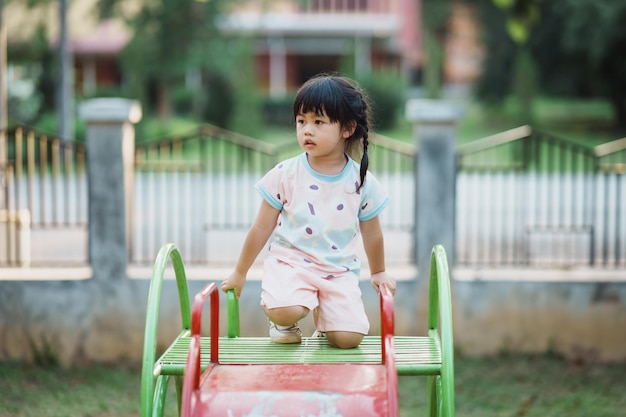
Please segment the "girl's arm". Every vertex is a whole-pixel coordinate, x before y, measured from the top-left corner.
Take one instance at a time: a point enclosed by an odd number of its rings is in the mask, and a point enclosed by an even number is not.
[[[386,283],[393,295],[396,289],[396,283],[395,278],[388,274],[385,269],[384,248],[384,241],[378,215],[370,220],[360,222],[360,228],[364,247],[368,260],[371,276],[372,287],[378,292],[380,284]]]
[[[274,208],[264,200],[263,200],[259,209],[257,216],[246,237],[234,271],[223,281],[221,287],[223,291],[234,288],[237,297],[239,297],[245,283],[247,273],[260,252],[267,242],[276,225],[280,211]]]

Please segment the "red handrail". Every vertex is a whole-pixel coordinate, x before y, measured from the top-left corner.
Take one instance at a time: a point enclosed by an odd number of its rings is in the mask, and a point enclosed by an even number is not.
[[[199,389],[200,373],[200,335],[194,334],[191,338],[189,347],[189,351],[183,379],[183,389],[181,401],[181,417],[191,417],[193,414],[193,410],[192,399],[193,393]]]
[[[219,321],[219,293],[217,290],[217,285],[214,283],[209,283],[199,292],[194,297],[192,308],[192,321],[191,325],[192,335],[196,335],[200,336],[201,330],[201,317],[204,303],[209,296],[211,297],[210,309],[210,361],[216,363],[218,362]]]
[[[388,386],[388,416],[398,416],[399,411],[398,406],[398,382],[395,361],[394,334],[394,309],[393,296],[385,283],[380,286],[380,300],[381,334],[382,363],[386,365],[387,380]]]
[[[216,283],[209,283],[199,292],[195,295],[192,306],[191,325],[191,336],[187,361],[185,368],[183,380],[183,389],[181,403],[181,417],[191,417],[193,413],[194,402],[193,401],[193,393],[199,390],[201,370],[201,322],[203,306],[207,298],[211,297],[210,309],[210,359],[212,363],[218,363],[219,315],[219,294]]]

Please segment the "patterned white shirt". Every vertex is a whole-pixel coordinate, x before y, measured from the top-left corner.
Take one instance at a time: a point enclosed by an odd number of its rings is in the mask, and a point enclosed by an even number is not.
[[[358,277],[361,265],[357,252],[360,237],[359,221],[367,221],[378,215],[389,203],[390,199],[374,175],[368,172],[363,187],[357,191],[360,180],[359,172],[360,166],[350,158],[341,173],[334,175],[324,175],[316,172],[309,164],[306,152],[279,163],[254,186],[265,201],[281,212],[270,245],[270,254],[291,265],[297,265],[318,269],[324,278],[332,278],[334,274],[352,272]]]

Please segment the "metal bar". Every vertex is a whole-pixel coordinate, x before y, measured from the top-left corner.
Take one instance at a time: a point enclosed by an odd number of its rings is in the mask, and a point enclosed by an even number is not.
[[[7,164],[5,166],[5,179],[6,183],[5,187],[6,219],[7,223],[6,242],[6,248],[7,264],[12,265],[13,253],[12,249],[14,245],[13,240],[11,224],[11,208],[10,201],[11,189],[11,185],[13,181],[13,167],[7,160]]]
[[[585,161],[587,166],[589,166],[589,174],[587,177],[585,194],[590,196],[586,200],[589,207],[588,220],[589,224],[593,225],[593,231],[591,235],[590,250],[590,266],[595,266],[596,246],[596,234],[597,228],[595,224],[596,220],[595,216],[596,198],[596,189],[595,185],[597,172],[597,163],[595,158],[587,157]]]
[[[536,197],[535,200],[535,216],[534,223],[538,225],[541,221],[541,200],[543,202],[541,178],[543,164],[542,162],[540,146],[541,144],[539,135],[532,135],[533,141],[532,139],[534,154],[534,162],[536,175],[535,182]],[[530,235],[528,235],[527,254],[527,264],[529,264],[531,259],[530,246]]]
[[[58,188],[59,178],[59,141],[58,137],[52,140],[51,146],[52,178],[52,184],[51,188],[52,194],[51,198],[52,202],[52,208],[51,206],[52,214],[52,224],[56,226],[59,222],[58,215],[58,198],[59,192]]]
[[[64,219],[63,223],[67,225],[71,224],[70,217],[71,217],[70,210],[70,185],[72,170],[72,156],[73,148],[71,144],[63,144],[63,151],[64,161],[63,165],[64,189]]]
[[[531,136],[533,132],[530,126],[525,125],[502,132],[474,141],[464,144],[458,146],[458,153],[461,155],[468,155],[476,153],[507,143],[520,140]]]
[[[577,225],[579,218],[579,213],[582,208],[577,205],[578,190],[577,183],[576,179],[579,175],[578,167],[579,153],[571,152],[570,166],[571,168],[571,194],[570,205],[572,209],[572,223]]]
[[[621,198],[621,183],[622,175],[616,174],[615,184],[616,186],[615,227],[615,249],[614,247],[615,255],[615,267],[618,267],[620,265],[621,251],[621,232],[620,234],[621,226],[621,215],[620,217],[622,199]]]
[[[47,163],[47,138],[45,135],[40,137],[39,144],[39,167],[40,183],[39,187],[40,195],[40,224],[45,224],[46,217],[45,210],[45,178]]]
[[[565,179],[566,170],[565,161],[565,157],[567,145],[563,144],[558,144],[558,157],[559,157],[555,171],[555,180],[558,191],[558,208],[557,206],[558,214],[558,224],[562,227],[566,227],[565,210]],[[560,244],[554,249],[559,251],[562,262],[566,262],[566,256],[565,245]]]
[[[609,174],[610,173],[606,172],[602,174],[604,178],[604,229],[603,233],[602,254],[602,264],[606,267],[608,263],[608,257],[609,253],[608,249],[609,243],[609,194]]]
[[[610,142],[599,145],[594,148],[594,153],[596,157],[600,158],[626,149],[626,137],[624,138],[618,139]]]
[[[17,128],[15,132],[15,179],[16,183],[15,190],[15,206],[18,211],[21,207],[21,187],[22,181],[23,148],[23,132],[21,128]]]
[[[85,171],[85,149],[81,146],[76,149],[76,167],[75,171],[77,176],[77,179],[80,180],[84,177]],[[81,224],[81,215],[84,209],[83,208],[81,195],[86,194],[85,190],[79,185],[83,182],[78,180],[77,185],[77,222]]]
[[[35,166],[35,137],[33,131],[29,131],[27,135],[27,207],[30,213],[34,213],[34,188]]]

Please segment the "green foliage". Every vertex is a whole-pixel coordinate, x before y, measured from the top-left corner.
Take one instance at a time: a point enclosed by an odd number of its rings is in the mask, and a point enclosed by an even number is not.
[[[7,105],[8,111],[9,125],[16,123],[32,124],[36,118],[40,108],[42,99],[39,94],[35,93],[27,97],[19,97],[11,96],[7,98],[8,103]]]
[[[290,95],[280,99],[276,99],[269,97],[264,98],[262,102],[263,122],[269,125],[287,127],[294,127],[294,122],[292,112],[292,107],[294,96]]]
[[[56,93],[55,88],[55,82],[57,74],[56,57],[46,33],[46,27],[39,25],[35,28],[34,35],[29,41],[17,44],[11,44],[7,51],[7,61],[29,74],[24,78],[30,79],[35,85],[35,92],[28,97],[8,97],[9,101],[8,107],[10,123],[34,123],[39,116],[43,113],[54,110]]]
[[[175,113],[178,115],[192,115],[194,112],[194,92],[190,89],[186,87],[178,87],[174,89],[171,97],[173,104]]]
[[[513,72],[517,46],[507,34],[506,23],[506,17],[504,11],[494,6],[492,0],[480,0],[479,15],[480,21],[484,29],[482,41],[487,52],[480,77],[475,86],[475,92],[478,99],[490,105],[498,104],[509,95]]]
[[[517,118],[519,124],[533,124],[533,100],[536,93],[536,80],[535,63],[527,48],[519,48],[514,66],[513,89],[514,96],[517,98],[518,105]]]
[[[132,99],[132,97],[127,89],[123,87],[113,86],[108,86],[106,87],[101,87],[90,93],[84,94],[81,100],[86,100],[94,98],[125,98]]]
[[[37,130],[44,132],[49,132],[49,136],[54,136],[58,131],[58,115],[53,111],[42,113],[33,124],[36,126]],[[86,124],[81,118],[74,118],[74,140],[80,142],[86,140]]]
[[[114,17],[116,13],[116,9],[118,4],[121,0],[98,0],[96,5],[99,18],[102,19],[106,19]]]
[[[565,53],[581,56],[583,64],[582,70],[587,71],[587,76],[595,80],[593,93],[607,96],[611,101],[615,110],[616,120],[620,127],[626,128],[626,61],[624,53],[626,49],[626,3],[622,1],[602,0],[560,0],[560,8],[555,10],[555,14],[560,15],[563,28],[561,42]]]
[[[406,98],[404,92],[407,87],[407,82],[399,72],[392,70],[377,70],[368,75],[357,80],[368,96],[372,105],[373,123],[373,128],[377,130],[384,130],[393,128],[399,116],[399,112],[403,107]]]
[[[449,17],[453,1],[451,0],[422,0],[422,23],[426,31],[441,34],[445,32]]]
[[[121,55],[122,64],[125,71],[131,75],[131,95],[140,99],[146,111],[152,110],[154,105],[166,105],[170,103],[159,103],[149,99],[150,94],[149,85],[153,84],[153,89],[163,93],[184,83],[185,75],[190,68],[210,68],[210,54],[208,50],[216,32],[215,23],[224,1],[199,2],[194,0],[153,0],[144,2],[142,9],[130,22],[134,33],[133,37]]]
[[[438,40],[435,34],[429,32],[425,34],[425,42],[428,59],[427,60],[424,67],[424,81],[427,98],[433,99],[437,99],[441,98],[442,92],[443,76],[444,54],[443,48],[440,40]]]
[[[444,50],[444,44],[446,36],[449,16],[452,5],[452,1],[448,0],[422,0],[422,14],[423,34],[426,52],[426,60],[423,67],[424,73],[424,80],[428,98],[436,99],[441,97],[443,80]]]
[[[233,103],[233,113],[229,125],[232,130],[245,135],[255,136],[264,123],[262,116],[262,97],[258,90],[252,49],[254,45],[253,39],[245,37],[227,40],[219,44],[220,69],[223,73],[228,74],[228,79],[233,87],[234,98]]]
[[[507,32],[516,43],[521,44],[525,43],[528,39],[532,29],[539,19],[539,4],[540,0],[493,0],[494,4],[501,9],[506,10],[506,22]]]
[[[204,93],[202,97],[203,119],[208,122],[224,128],[229,127],[235,108],[235,93],[230,79],[223,75],[217,72],[207,72],[204,78]]]
[[[165,137],[170,137],[188,133],[198,127],[199,123],[195,120],[188,118],[176,117],[172,117],[168,119],[163,119],[148,115],[141,120],[136,126],[136,142],[143,142]]]
[[[29,344],[31,349],[33,360],[36,365],[48,367],[55,367],[59,365],[58,353],[53,346],[55,344],[44,335],[43,335],[38,343],[31,335],[28,335]]]
[[[519,91],[515,67],[518,44],[512,41],[507,21],[517,13],[530,19],[526,24],[530,29],[526,42],[536,75],[537,91],[543,94],[582,98],[607,97],[614,108],[614,119],[617,129],[623,132],[626,126],[626,56],[623,52],[626,48],[626,3],[609,0],[568,0],[538,1],[506,0],[503,9],[496,6],[494,2],[500,4],[499,0],[478,0],[480,18],[484,31],[484,41],[487,54],[480,79],[476,86],[477,97],[487,103],[499,104],[512,92]],[[521,4],[519,13],[514,7]]]

